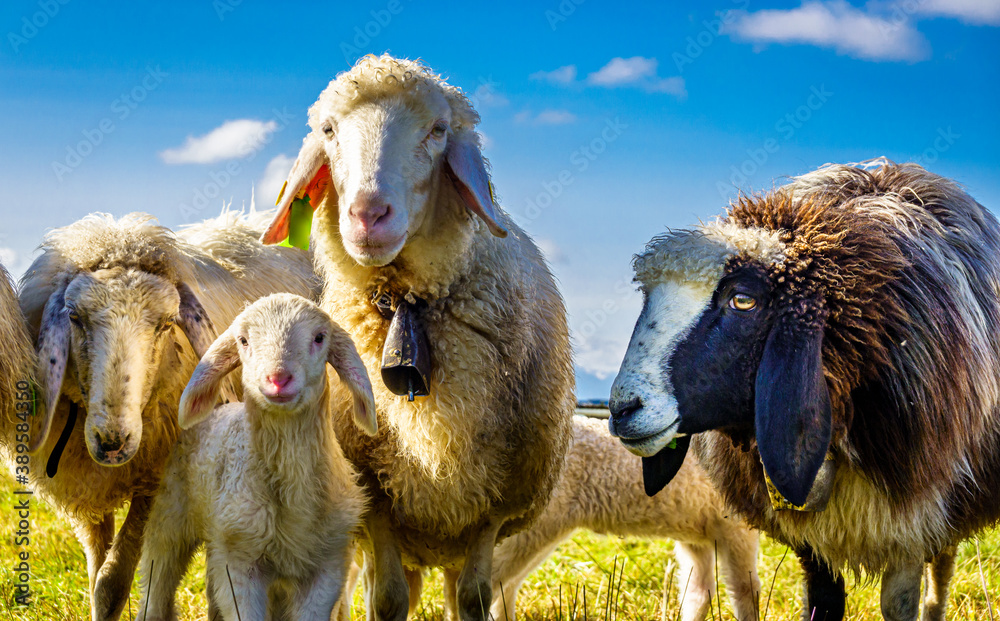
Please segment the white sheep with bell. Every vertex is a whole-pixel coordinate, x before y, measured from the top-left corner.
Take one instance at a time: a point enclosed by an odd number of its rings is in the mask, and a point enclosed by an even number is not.
[[[375,386],[381,429],[374,439],[358,433],[346,416],[335,420],[338,437],[372,499],[362,545],[373,561],[366,564],[368,609],[375,619],[405,619],[411,596],[405,569],[438,566],[457,575],[457,605],[462,619],[482,619],[492,600],[490,577],[495,542],[530,525],[544,507],[557,480],[571,432],[574,379],[564,304],[538,247],[495,204],[476,128],[479,117],[464,94],[420,63],[386,56],[367,56],[332,82],[309,111],[310,128],[264,242],[280,241],[288,234],[293,199],[307,194],[315,210],[311,237],[317,269],[325,281],[321,306],[352,335],[371,375],[379,377],[384,346],[400,309],[408,309],[416,332],[425,334],[429,350],[428,395],[411,401],[378,380]],[[343,405],[349,395],[336,389],[333,398]]]
[[[145,530],[141,566],[144,600],[139,606],[140,621],[175,619],[174,594],[198,545],[206,544],[210,619],[263,619],[269,608],[269,589],[283,589],[291,617],[297,620],[327,620],[340,596],[353,554],[353,536],[359,527],[365,501],[354,471],[341,451],[333,431],[326,366],[329,362],[353,398],[353,420],[366,435],[376,433],[375,403],[368,375],[349,336],[312,302],[291,294],[275,294],[259,300],[242,312],[202,357],[182,395],[178,417],[182,432],[168,463]],[[214,407],[225,376],[242,365],[243,402]]]

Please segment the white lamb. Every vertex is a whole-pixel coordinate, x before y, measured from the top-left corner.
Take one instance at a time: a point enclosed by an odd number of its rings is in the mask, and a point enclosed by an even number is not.
[[[293,619],[328,620],[342,590],[352,556],[354,538],[365,503],[354,472],[337,443],[331,421],[326,363],[330,363],[354,398],[354,422],[368,435],[376,432],[375,406],[369,377],[350,337],[313,303],[292,294],[275,294],[255,302],[240,314],[202,357],[181,397],[178,421],[183,430],[169,461],[145,531],[141,568],[144,595],[139,620],[176,619],[173,596],[194,551],[203,541],[206,545],[210,619],[263,619],[269,610],[268,597],[282,595]],[[225,376],[242,364],[243,402],[213,408]]]
[[[698,621],[705,619],[716,590],[715,563],[716,550],[736,618],[740,621],[756,620],[760,584],[757,573],[758,533],[729,511],[693,455],[689,455],[669,486],[651,498],[643,491],[641,462],[610,435],[605,421],[575,417],[573,437],[560,480],[545,511],[533,526],[503,541],[494,552],[492,617],[499,621],[514,621],[517,593],[526,577],[579,527],[607,535],[673,538],[679,569],[676,582],[683,621]],[[453,582],[446,577],[445,587],[449,618],[456,619]]]

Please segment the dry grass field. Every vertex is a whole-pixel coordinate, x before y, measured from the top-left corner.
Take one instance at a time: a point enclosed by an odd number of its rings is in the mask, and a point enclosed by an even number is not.
[[[666,619],[677,619],[679,600],[683,597],[684,579],[672,571],[667,577],[667,599],[663,599],[665,576],[670,568],[672,542],[600,537],[581,531],[565,542],[549,560],[526,580],[519,599],[519,617],[525,619],[661,620],[666,606]],[[88,621],[86,568],[83,552],[68,525],[50,507],[31,499],[29,544],[18,546],[16,504],[25,497],[15,494],[16,485],[6,475],[0,484],[0,524],[3,530],[0,551],[0,619]],[[1000,537],[993,530],[980,537],[978,554],[975,540],[960,546],[958,565],[949,605],[949,619],[982,621],[1000,619]],[[798,620],[799,570],[793,555],[786,555],[786,548],[765,538],[761,550],[759,570],[762,585],[760,618],[774,620]],[[182,619],[205,619],[204,558],[198,556],[177,595]],[[853,620],[879,620],[878,585],[849,578],[848,617]],[[443,619],[440,573],[430,573],[417,617],[421,620]],[[14,598],[19,553],[28,552],[33,600],[29,607],[18,606]],[[709,618],[733,619],[733,613],[723,588]],[[138,587],[134,585],[131,611],[127,609],[123,619],[134,619],[139,598]],[[363,619],[364,609],[359,593],[354,596],[353,617]]]

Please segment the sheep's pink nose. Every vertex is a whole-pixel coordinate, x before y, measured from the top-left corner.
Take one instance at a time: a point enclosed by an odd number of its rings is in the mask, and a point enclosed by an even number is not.
[[[369,232],[378,224],[387,220],[392,212],[392,205],[378,193],[371,193],[359,196],[352,203],[348,212],[350,216],[364,231]]]
[[[283,388],[292,380],[292,374],[284,371],[270,374],[266,378],[268,383],[269,383],[276,393],[280,393]]]

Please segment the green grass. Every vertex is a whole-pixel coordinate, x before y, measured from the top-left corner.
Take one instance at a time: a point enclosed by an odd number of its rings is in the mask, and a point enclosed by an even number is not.
[[[582,619],[585,592],[589,619],[658,620],[662,614],[664,575],[671,559],[672,542],[594,536],[580,531],[564,543],[550,559],[528,578],[521,590],[517,608],[522,619],[568,619],[576,596],[575,617]],[[0,483],[0,523],[3,537],[0,546],[0,619],[88,621],[86,565],[82,549],[68,525],[51,508],[31,498],[31,541],[27,547],[15,547],[15,485],[5,476]],[[974,540],[960,546],[949,605],[948,619],[1000,621],[1000,535],[990,530],[980,536],[981,572]],[[758,568],[762,584],[761,615],[774,620],[799,619],[800,572],[793,554],[785,555],[786,547],[764,538]],[[205,619],[204,556],[198,554],[176,597],[182,619]],[[848,619],[881,619],[878,602],[879,585],[848,580]],[[14,567],[21,551],[30,553],[34,602],[27,608],[14,604]],[[428,577],[417,618],[431,620],[443,619],[441,573],[433,570]],[[668,619],[675,619],[683,587],[682,580],[674,575],[666,604]],[[722,588],[711,618],[733,619],[733,611]],[[127,608],[122,619],[132,619],[141,595],[133,584],[131,616]],[[353,617],[364,618],[360,590],[354,597]],[[992,618],[987,605],[987,591],[994,608]],[[613,573],[613,597],[608,598]]]

